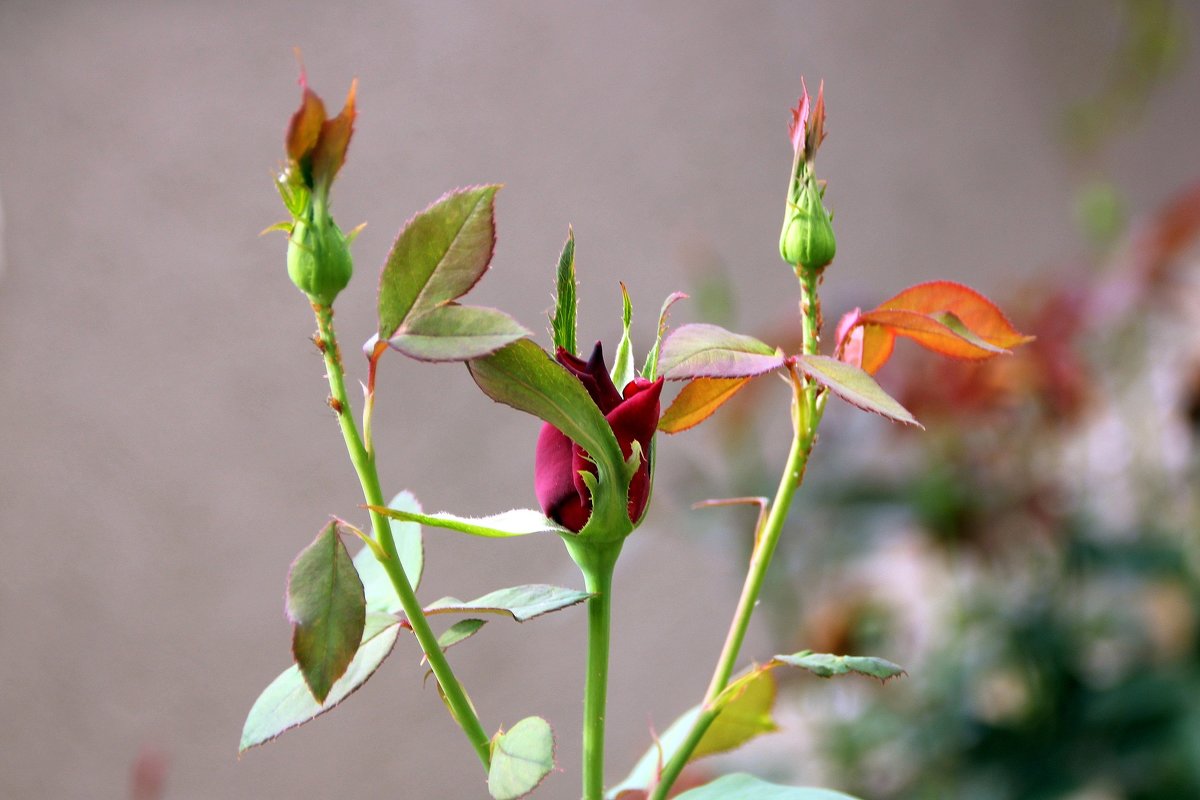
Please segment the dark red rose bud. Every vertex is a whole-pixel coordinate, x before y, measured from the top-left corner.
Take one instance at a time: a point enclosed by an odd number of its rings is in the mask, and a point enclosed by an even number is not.
[[[598,341],[590,358],[586,362],[560,348],[556,359],[582,383],[611,426],[625,458],[630,458],[635,440],[640,444],[642,455],[641,463],[630,484],[628,509],[630,520],[636,523],[644,513],[649,496],[650,478],[649,447],[658,423],[663,382],[636,378],[618,392],[604,363],[602,347]],[[580,471],[597,472],[583,450],[553,426],[545,424],[540,431],[535,455],[535,493],[544,514],[576,533],[586,525],[591,513],[591,497],[580,475]]]

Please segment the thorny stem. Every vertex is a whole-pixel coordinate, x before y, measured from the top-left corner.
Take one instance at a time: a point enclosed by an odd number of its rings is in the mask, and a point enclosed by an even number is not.
[[[486,771],[490,765],[490,740],[462,686],[454,674],[432,630],[401,564],[388,519],[373,509],[370,513],[375,538],[387,557],[381,561],[397,593],[409,624],[430,665],[453,717],[463,729]],[[373,455],[369,453],[357,429],[345,388],[344,374],[333,324],[332,307],[314,304],[318,328],[318,346],[324,357],[331,394],[330,403],[337,415],[350,458],[357,472],[367,506],[386,507]]]
[[[813,381],[802,379],[793,367],[791,377],[793,391],[792,410],[794,434],[791,447],[776,494],[761,530],[756,537],[742,591],[723,647],[698,716],[679,748],[668,760],[650,796],[650,800],[664,800],[706,732],[722,711],[715,701],[730,683],[751,618],[757,605],[768,569],[785,524],[795,492],[801,483],[824,410],[826,396]],[[807,270],[797,269],[802,295],[803,354],[819,354],[820,309],[817,288],[820,278]]]

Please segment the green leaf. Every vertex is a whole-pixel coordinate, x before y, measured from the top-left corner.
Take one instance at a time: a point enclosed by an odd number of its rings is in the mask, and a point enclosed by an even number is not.
[[[619,393],[634,378],[635,374],[630,333],[632,313],[631,303],[626,286],[621,282],[621,288],[623,304],[623,335],[619,343],[610,376]]]
[[[399,508],[382,508],[371,506],[369,508],[392,518],[448,529],[486,538],[506,538],[544,532],[553,532],[573,535],[570,531],[534,509],[516,509],[482,518],[466,518],[443,512],[428,515]]]
[[[317,703],[297,666],[293,665],[277,677],[259,696],[249,713],[244,726],[239,747],[239,753],[277,738],[281,734],[331,710],[366,682],[392,651],[400,629],[399,621],[391,615],[367,614],[361,642],[354,657],[346,671],[333,685],[323,703]]]
[[[530,332],[505,313],[496,309],[451,303],[427,311],[406,321],[398,333],[387,341],[390,346],[411,358],[429,362],[464,361],[488,355],[512,342],[530,335]]]
[[[641,373],[644,378],[652,381],[657,378],[659,359],[663,338],[666,334],[669,309],[677,300],[688,299],[688,295],[682,292],[674,292],[666,298],[661,308],[655,344],[649,352]]]
[[[552,727],[543,718],[529,717],[518,722],[511,730],[498,734],[492,741],[492,758],[488,778],[489,793],[494,800],[517,800],[530,794],[555,767],[555,745]]]
[[[722,708],[693,752],[689,762],[704,756],[733,750],[757,736],[777,730],[771,714],[776,695],[776,684],[768,669],[758,669],[735,681],[715,702]],[[624,780],[607,791],[606,797],[612,800],[624,791],[644,791],[656,784],[661,765],[667,763],[679,749],[701,711],[701,706],[696,706],[674,721],[654,745],[647,750]]]
[[[573,230],[569,227],[568,236],[558,261],[555,300],[555,307],[550,319],[555,347],[563,349],[573,355],[577,355],[577,282],[574,257],[575,249]]]
[[[663,344],[659,370],[669,380],[679,380],[703,377],[725,378],[748,377],[764,374],[779,368],[785,363],[781,352],[752,337],[734,333],[714,325],[706,324],[689,324],[681,327],[669,336]]]
[[[721,777],[713,782],[701,787],[687,791],[677,796],[676,800],[757,800],[857,800],[850,795],[827,789],[811,787],[790,787],[769,783],[746,773],[737,773]]]
[[[593,516],[581,534],[587,535],[595,522],[608,532],[617,533],[623,524],[625,533],[632,529],[627,510],[627,483],[621,483],[624,458],[611,428],[581,382],[530,340],[520,340],[489,356],[468,362],[472,377],[484,392],[494,400],[534,415],[551,424],[583,448],[596,463],[602,486],[607,483],[613,490],[593,492]]]
[[[411,318],[458,298],[471,289],[489,267],[495,244],[494,199],[498,186],[488,185],[469,188],[449,193],[408,221],[395,242],[381,273],[378,299],[379,339],[388,340]]]
[[[479,631],[487,622],[482,619],[464,619],[455,623],[438,637],[438,645],[444,650],[469,638]]]
[[[424,609],[426,614],[457,613],[486,613],[509,614],[518,622],[523,622],[538,616],[575,605],[591,597],[588,593],[556,586],[540,584],[531,584],[497,590],[471,601],[465,602],[453,597],[439,599]]]
[[[829,389],[844,400],[863,410],[879,414],[895,421],[922,427],[902,405],[884,391],[868,373],[857,367],[830,357],[814,355],[797,356],[798,367],[807,375]]]
[[[365,547],[354,556],[354,565],[363,584],[368,612],[397,613],[402,610],[402,605],[388,574],[369,546]],[[413,589],[419,588],[423,572],[424,551],[420,524],[412,521],[390,521],[390,527],[402,567]],[[392,507],[419,514],[422,510],[420,503],[412,493],[406,490],[397,494],[388,504]]]
[[[877,657],[841,656],[804,650],[790,655],[776,655],[772,662],[805,669],[820,677],[826,678],[853,672],[884,681],[905,674],[904,669],[893,662]]]
[[[339,525],[332,521],[295,560],[289,573],[287,595],[287,614],[293,625],[292,651],[295,661],[318,704],[325,701],[334,682],[346,672],[358,649],[365,626],[365,598],[363,585],[339,534]]]

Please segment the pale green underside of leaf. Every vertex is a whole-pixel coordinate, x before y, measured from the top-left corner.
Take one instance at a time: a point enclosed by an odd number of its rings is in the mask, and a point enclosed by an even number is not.
[[[428,311],[406,322],[398,332],[388,340],[388,345],[414,359],[431,362],[464,361],[488,355],[517,340],[529,336],[530,332],[505,313],[491,308],[448,304]]]
[[[785,358],[781,352],[752,337],[734,333],[717,326],[708,324],[689,324],[679,328],[664,341],[659,362],[659,371],[667,380],[681,380],[702,377],[726,378],[758,376],[782,367]]]
[[[335,681],[341,677],[356,654],[364,629],[366,604],[363,585],[340,536],[338,523],[332,521],[298,556],[289,572],[287,594],[287,614],[293,625],[292,647],[294,659],[317,702],[323,702]]]
[[[565,533],[572,536],[570,531],[551,520],[539,511],[531,509],[516,509],[485,517],[476,518],[462,517],[445,512],[440,512],[428,515],[397,508],[380,509],[381,513],[393,518],[456,531],[486,538],[507,538],[545,532]]]
[[[879,414],[895,421],[922,427],[902,405],[884,391],[868,373],[857,367],[830,357],[814,355],[797,356],[797,363],[802,371],[844,400],[863,410]]]
[[[805,669],[820,677],[828,677],[852,673],[856,673],[884,681],[905,674],[904,668],[890,661],[876,657],[850,656],[840,656],[824,653],[815,653],[806,650],[790,655],[778,655],[774,657],[773,662]]]
[[[520,623],[538,616],[572,606],[582,602],[591,596],[585,592],[543,584],[532,584],[497,590],[471,601],[465,602],[453,597],[445,597],[425,607],[425,612],[430,615],[445,613],[484,613],[507,614]]]
[[[354,565],[363,584],[368,612],[398,613],[402,608],[399,598],[386,571],[369,547],[364,547],[354,557]],[[390,526],[403,569],[414,590],[419,587],[423,573],[424,554],[421,527],[417,522],[392,519]],[[390,507],[419,514],[422,510],[419,502],[410,491],[401,491],[389,502]]]
[[[468,291],[488,268],[494,248],[495,234],[493,211],[494,196],[499,187],[494,185],[469,188],[448,194],[409,220],[395,242],[381,273],[378,299],[379,339],[389,339],[409,318],[456,299]]]
[[[473,636],[486,624],[486,620],[469,618],[456,622],[438,637],[438,645],[445,650]]]
[[[488,790],[493,800],[517,800],[530,794],[555,767],[555,749],[553,731],[549,723],[539,717],[528,717],[518,722],[512,729],[497,736],[492,745],[492,759],[488,777]]]
[[[390,615],[368,614],[360,646],[346,671],[333,685],[324,702],[319,704],[314,699],[298,668],[294,664],[277,677],[262,693],[254,704],[246,719],[239,747],[239,753],[272,740],[286,731],[303,724],[332,709],[366,682],[391,652],[397,639],[400,628],[398,620]]]
[[[704,786],[680,794],[675,800],[857,800],[850,795],[827,789],[811,787],[790,787],[769,783],[746,773],[737,773],[725,776]]]
[[[732,693],[726,705],[710,726],[689,759],[689,763],[702,757],[735,749],[759,735],[777,730],[771,715],[776,693],[774,680],[768,670],[758,670],[740,679],[743,691]],[[696,706],[675,720],[659,738],[657,745],[651,745],[624,780],[606,792],[606,798],[613,800],[622,792],[646,790],[656,783],[660,766],[667,763],[679,749],[700,712],[700,707]]]

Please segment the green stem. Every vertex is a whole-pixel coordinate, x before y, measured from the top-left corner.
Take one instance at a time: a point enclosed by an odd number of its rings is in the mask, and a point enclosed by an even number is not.
[[[606,703],[609,661],[612,580],[616,562],[623,542],[619,540],[613,542],[567,542],[568,550],[583,572],[586,590],[592,595],[588,601],[588,646],[584,704],[583,747],[583,772],[582,776],[583,800],[603,800],[604,787]]]
[[[401,564],[388,519],[378,512],[370,511],[375,538],[388,558],[381,561],[398,595],[408,622],[434,673],[453,716],[464,731],[486,770],[490,765],[490,739],[440,647]],[[367,506],[386,507],[373,455],[368,452],[356,426],[345,387],[343,368],[333,324],[333,311],[331,307],[314,304],[318,327],[319,346],[323,353],[331,392],[331,404],[336,412],[350,458],[357,472]]]
[[[824,410],[826,396],[813,381],[803,381],[793,372],[793,440],[775,497],[761,531],[757,534],[748,569],[736,610],[699,714],[681,745],[667,762],[649,800],[664,800],[706,732],[721,712],[714,702],[729,684],[754,611],[758,603],[765,577],[784,527],[794,495],[802,481]],[[820,307],[816,292],[820,277],[806,270],[797,270],[802,292],[801,309],[804,354],[819,353]]]

